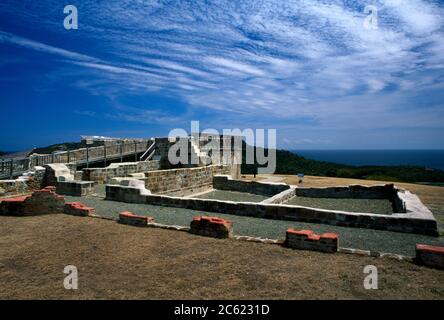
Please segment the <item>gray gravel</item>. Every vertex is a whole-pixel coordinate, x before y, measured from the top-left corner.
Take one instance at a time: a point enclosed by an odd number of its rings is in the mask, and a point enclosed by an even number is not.
[[[393,213],[392,203],[387,199],[346,199],[324,198],[318,198],[295,196],[288,200],[286,204],[293,205],[298,205],[315,208],[337,210],[352,212],[370,213],[379,214],[389,214]]]
[[[288,228],[305,229],[311,229],[317,233],[330,232],[337,232],[340,236],[340,246],[368,250],[401,254],[411,256],[415,256],[415,244],[420,243],[440,245],[444,245],[444,237],[438,238],[420,235],[365,229],[340,227],[330,225],[306,223],[238,216],[229,214],[211,213],[188,209],[139,204],[127,203],[104,200],[100,198],[84,197],[65,197],[67,201],[79,201],[95,208],[97,214],[106,217],[116,218],[121,211],[130,211],[136,214],[150,216],[154,218],[156,222],[173,225],[189,226],[193,216],[200,215],[211,215],[232,220],[234,223],[234,233],[238,235],[245,235],[276,239],[285,239],[285,232]]]
[[[244,202],[260,202],[268,198],[268,197],[260,195],[258,195],[250,193],[233,191],[218,190],[214,190],[207,193],[197,196],[195,198],[209,199],[224,200]]]

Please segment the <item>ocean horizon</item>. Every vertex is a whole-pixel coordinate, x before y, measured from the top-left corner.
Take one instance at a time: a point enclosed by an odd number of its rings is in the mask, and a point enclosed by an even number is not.
[[[309,159],[324,161],[340,164],[360,166],[373,165],[393,166],[402,165],[409,165],[444,170],[444,150],[338,150],[322,150],[290,150],[291,152]]]

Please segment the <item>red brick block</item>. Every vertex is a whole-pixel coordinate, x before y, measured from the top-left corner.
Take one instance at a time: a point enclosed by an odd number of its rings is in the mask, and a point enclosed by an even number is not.
[[[6,215],[19,216],[44,214],[61,213],[63,212],[64,202],[64,198],[56,194],[51,187],[49,187],[35,191],[29,196],[24,196],[5,199],[0,202],[0,215]]]
[[[78,202],[67,202],[69,203],[65,203],[64,209],[64,213],[77,216],[90,216],[95,214],[95,209],[91,207],[89,207],[82,203]]]
[[[154,218],[146,216],[140,216],[135,214],[131,212],[126,211],[120,213],[118,222],[124,224],[136,226],[147,226],[148,223],[152,223],[154,222]]]
[[[231,220],[224,219],[217,217],[201,216],[197,216],[192,218],[193,219],[190,225],[190,233],[206,236],[218,238],[228,238],[232,236],[233,224]]]
[[[311,250],[324,252],[328,252],[332,253],[337,251],[338,247],[339,236],[334,233],[326,233],[319,235],[310,230],[296,230],[291,228],[287,230],[286,235],[285,246],[292,248],[306,250]]]
[[[416,261],[420,264],[441,269],[444,269],[444,247],[440,246],[434,246],[423,244],[416,244]]]
[[[18,216],[23,215],[23,213],[25,209],[25,200],[29,198],[31,196],[27,195],[29,196],[22,196],[10,198],[2,199],[0,202],[0,215],[7,215]]]

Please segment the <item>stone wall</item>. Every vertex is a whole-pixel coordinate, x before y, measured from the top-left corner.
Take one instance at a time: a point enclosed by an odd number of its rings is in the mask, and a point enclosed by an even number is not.
[[[296,188],[292,186],[290,188],[279,193],[273,196],[262,201],[261,203],[277,204],[284,203],[290,199],[295,196]]]
[[[60,181],[56,183],[56,187],[57,193],[62,195],[79,196],[85,196],[94,193],[94,182],[90,181]]]
[[[111,163],[108,167],[102,168],[87,168],[83,169],[82,180],[89,181],[93,181],[101,184],[105,183],[109,183],[110,180],[115,177],[127,177],[131,174],[141,172],[145,172],[154,170],[158,170],[160,167],[160,162],[157,160],[151,160],[149,161],[132,162],[124,163]]]
[[[290,188],[290,186],[286,184],[282,183],[263,183],[254,181],[250,181],[234,180],[230,176],[224,175],[216,175],[213,179],[213,189],[223,190],[243,192],[266,196],[273,196],[286,190]]]
[[[151,171],[145,173],[145,187],[153,193],[163,194],[165,193],[181,195],[186,195],[211,189],[213,184],[213,179],[214,175],[227,174],[231,171],[231,166],[217,165],[210,165],[204,167],[186,168],[163,170]]]
[[[44,180],[43,182],[44,186],[54,186],[56,185],[58,181],[73,181],[74,179],[74,173],[72,169],[68,166],[65,164],[60,164],[62,163],[58,164],[48,164],[43,167],[46,169]]]
[[[296,195],[299,196],[317,198],[345,198],[368,199],[386,199],[393,200],[396,195],[397,191],[393,184],[387,184],[383,185],[370,186],[358,185],[343,186],[333,187],[324,187],[314,188],[296,187]]]
[[[45,168],[37,166],[31,170],[25,173],[21,176],[16,179],[8,180],[0,180],[0,197],[4,196],[13,195],[19,194],[41,189],[44,185],[43,181],[45,176]]]
[[[354,227],[393,231],[438,236],[437,225],[432,213],[418,200],[415,202],[416,206],[404,213],[396,213],[389,215],[385,215],[365,213],[356,213],[333,210],[329,210],[280,204],[258,203],[225,201],[209,199],[185,198],[162,195],[157,194],[145,195],[141,194],[141,190],[129,187],[113,185],[108,185],[106,188],[106,198],[110,200],[134,203],[141,203],[166,206],[186,208],[209,212],[215,212],[254,217],[285,220],[328,224],[349,227]]]

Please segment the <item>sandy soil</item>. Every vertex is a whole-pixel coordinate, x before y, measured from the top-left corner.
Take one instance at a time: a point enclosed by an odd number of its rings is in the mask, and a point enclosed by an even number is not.
[[[183,232],[125,226],[112,221],[63,215],[47,215],[31,217],[0,217],[0,299],[28,298],[95,299],[113,298],[158,299],[257,299],[268,298],[273,299],[336,298],[357,299],[412,299],[421,298],[444,299],[444,271],[418,266],[405,261],[343,254],[325,254],[316,252],[292,250],[273,245],[200,237]],[[79,272],[79,290],[66,290],[63,286],[63,268],[70,264],[75,265]],[[365,290],[363,286],[364,276],[363,267],[370,264],[377,266],[379,273],[379,290]]]

